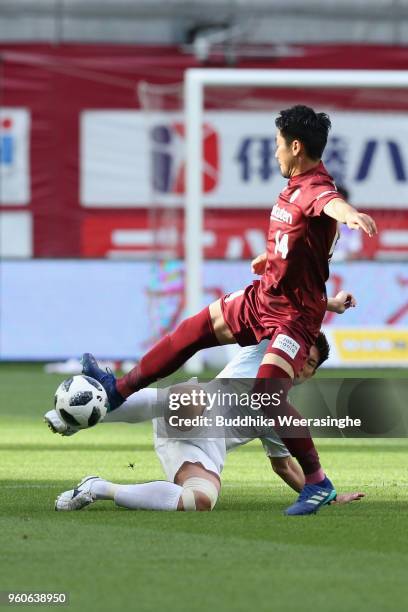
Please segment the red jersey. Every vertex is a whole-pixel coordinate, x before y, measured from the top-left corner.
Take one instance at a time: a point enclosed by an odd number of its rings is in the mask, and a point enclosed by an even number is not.
[[[280,194],[271,212],[267,246],[267,263],[265,271],[257,287],[257,309],[264,326],[270,326],[283,321],[300,320],[309,326],[312,333],[318,332],[326,310],[327,302],[325,284],[329,275],[329,263],[338,235],[336,221],[323,213],[324,206],[331,200],[339,196],[332,178],[327,172],[321,161],[316,167],[304,173],[295,176],[290,179],[287,186]]]

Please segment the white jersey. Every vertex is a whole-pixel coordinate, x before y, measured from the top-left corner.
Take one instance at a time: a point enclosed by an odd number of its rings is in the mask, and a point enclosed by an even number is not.
[[[169,481],[173,481],[178,471],[185,462],[202,464],[204,468],[220,476],[224,464],[226,453],[233,449],[245,444],[259,436],[267,456],[272,457],[286,457],[290,455],[286,447],[274,431],[269,428],[266,435],[261,431],[254,431],[252,437],[220,438],[214,438],[210,439],[204,438],[178,440],[176,439],[159,437],[157,432],[161,430],[160,419],[154,419],[154,441],[155,449]],[[269,340],[264,340],[260,344],[241,348],[234,357],[219,374],[216,378],[245,379],[255,379]]]

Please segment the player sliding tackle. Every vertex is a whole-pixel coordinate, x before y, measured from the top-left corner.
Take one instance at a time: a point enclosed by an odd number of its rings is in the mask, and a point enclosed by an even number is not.
[[[260,437],[273,469],[288,485],[298,492],[305,486],[305,479],[299,465],[290,457],[289,453],[272,428],[252,428],[251,437],[218,438],[174,439],[160,436],[159,432],[163,430],[168,402],[164,399],[160,400],[156,389],[147,388],[133,394],[117,409],[107,414],[103,422],[121,422],[136,423],[153,419],[155,448],[168,480],[131,485],[120,485],[95,477],[86,477],[75,489],[62,493],[58,498],[55,506],[57,510],[79,510],[98,500],[113,500],[117,505],[132,509],[179,510],[211,510],[217,501],[221,485],[221,474],[227,452],[248,442],[255,437]],[[263,340],[259,345],[242,348],[217,378],[242,379],[255,377],[269,341]],[[320,365],[329,357],[329,347],[324,334],[320,333],[301,372],[295,379],[295,384],[303,383],[312,377]],[[328,300],[328,309],[340,313],[355,305],[354,298],[345,292],[340,292],[336,297]],[[51,409],[45,416],[46,421],[54,432],[70,435],[77,431],[60,420],[56,411]],[[347,493],[337,496],[336,503],[347,503],[361,498],[363,493]],[[167,392],[185,392],[197,388],[191,383],[186,386],[177,385]]]
[[[296,491],[300,491],[305,483],[303,474],[297,463],[292,460],[287,449],[277,437],[273,429],[253,430],[250,438],[202,439],[176,440],[158,436],[158,431],[163,430],[164,420],[168,405],[167,399],[159,399],[157,389],[147,388],[133,394],[117,409],[108,413],[104,422],[120,422],[137,423],[153,419],[154,426],[155,448],[169,482],[155,482],[132,485],[117,485],[96,477],[85,478],[76,488],[60,495],[56,502],[56,510],[79,510],[97,500],[110,499],[123,506],[131,509],[182,510],[209,510],[213,508],[217,500],[221,484],[220,479],[226,452],[259,436],[275,472]],[[254,378],[265,353],[268,341],[264,340],[259,345],[242,348],[236,356],[219,375],[218,378]],[[324,334],[320,333],[300,374],[296,377],[295,384],[299,384],[311,378],[319,366],[328,358],[329,348]],[[349,307],[355,305],[355,299],[342,290],[335,298],[328,298],[328,309],[341,314]],[[63,423],[54,409],[45,414],[45,420],[53,431],[70,436],[78,430]],[[337,503],[346,503],[362,497],[361,492],[337,495]],[[181,392],[184,388],[179,385],[169,390]],[[188,385],[190,391],[195,386]]]
[[[377,232],[374,220],[369,216],[361,213],[340,198],[332,178],[327,172],[321,160],[331,125],[329,117],[305,106],[295,106],[281,112],[276,121],[276,155],[282,175],[289,180],[287,186],[280,194],[271,212],[266,252],[253,261],[253,271],[262,277],[245,288],[225,296],[197,314],[183,321],[176,330],[159,341],[126,376],[116,380],[113,375],[100,369],[94,357],[87,352],[83,357],[83,372],[101,382],[107,391],[111,409],[117,408],[133,393],[174,372],[199,350],[222,344],[237,343],[242,346],[255,345],[265,338],[269,341],[258,372],[254,392],[261,393],[267,388],[271,394],[271,381],[276,381],[276,390],[284,387],[286,394],[295,376],[300,372],[320,329],[327,303],[325,283],[329,275],[328,265],[338,236],[337,222],[346,223],[351,229],[362,230],[370,236]],[[276,430],[291,454],[298,460],[305,477],[305,485],[296,503],[286,510],[288,514],[307,514],[315,511],[336,497],[335,489],[321,467],[316,449],[307,429],[303,438],[290,437],[278,426]],[[299,413],[282,397],[279,414],[299,418]],[[272,415],[272,407],[263,409],[267,416]],[[317,506],[310,501],[317,496],[321,499]]]

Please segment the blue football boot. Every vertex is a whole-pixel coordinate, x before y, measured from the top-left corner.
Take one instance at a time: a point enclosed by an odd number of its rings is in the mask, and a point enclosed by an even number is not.
[[[116,378],[110,370],[103,371],[98,365],[98,363],[93,355],[89,353],[84,353],[81,360],[82,366],[82,373],[95,379],[101,383],[107,394],[109,405],[109,412],[119,407],[126,400],[119,393],[116,388]]]
[[[323,506],[328,504],[335,499],[337,495],[334,487],[330,480],[326,477],[322,481],[316,484],[308,484],[304,486],[296,502],[285,510],[285,515],[300,515],[315,514]]]

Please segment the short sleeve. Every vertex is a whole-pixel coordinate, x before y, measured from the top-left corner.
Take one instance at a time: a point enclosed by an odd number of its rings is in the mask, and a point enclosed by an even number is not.
[[[326,204],[332,200],[332,199],[340,197],[338,192],[333,182],[326,180],[327,181],[312,184],[306,189],[303,195],[303,200],[301,203],[303,212],[307,216],[320,216]]]

